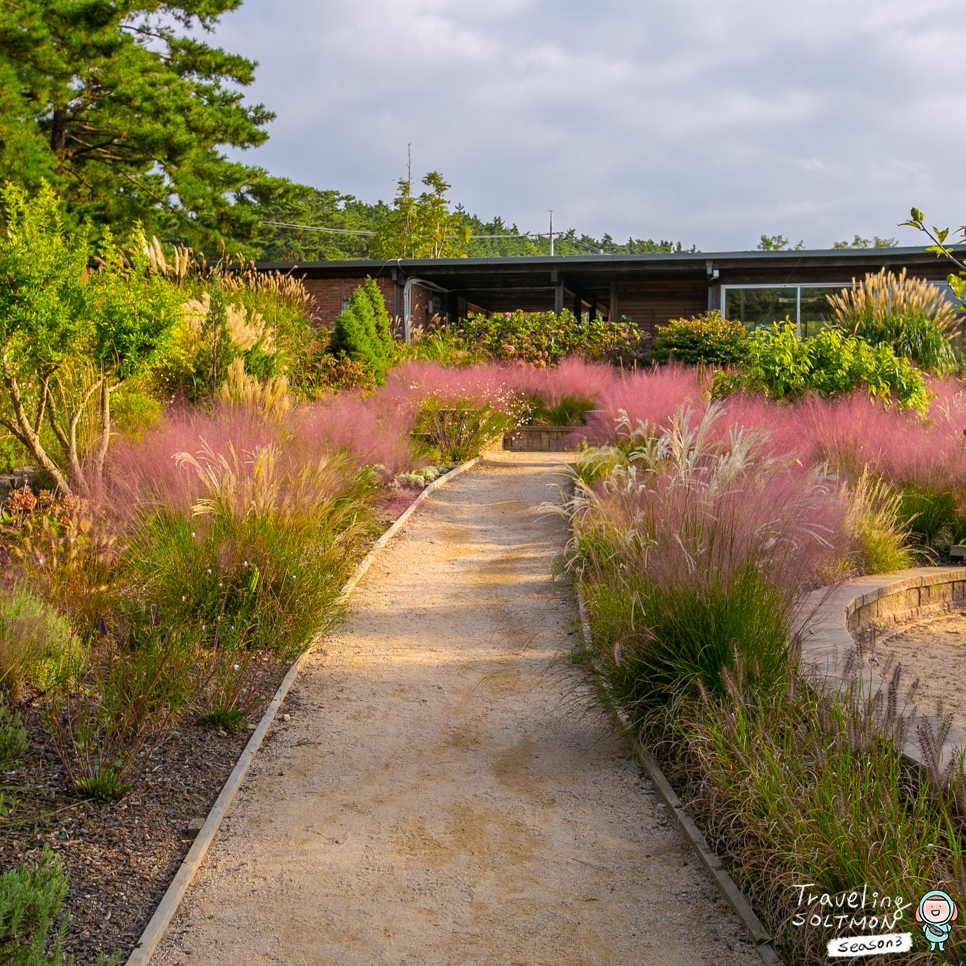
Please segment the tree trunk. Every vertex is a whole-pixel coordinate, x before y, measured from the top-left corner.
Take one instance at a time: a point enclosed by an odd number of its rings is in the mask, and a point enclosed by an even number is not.
[[[38,433],[31,423],[26,411],[18,383],[6,358],[3,357],[3,381],[10,396],[17,429],[16,435],[18,439],[32,454],[42,468],[52,476],[59,491],[66,496],[72,496],[73,492],[62,472],[46,452]]]

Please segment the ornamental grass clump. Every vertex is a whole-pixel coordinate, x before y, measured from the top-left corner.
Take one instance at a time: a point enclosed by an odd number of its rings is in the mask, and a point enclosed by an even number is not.
[[[853,280],[851,288],[827,297],[832,310],[831,314],[833,323],[874,345],[884,343],[890,345],[897,355],[906,357],[924,369],[929,369],[941,375],[957,369],[957,363],[950,341],[958,325],[958,315],[953,304],[945,299],[938,287],[924,279],[908,277],[905,269],[898,275],[883,269],[879,273],[867,274],[861,284]]]
[[[669,425],[656,429],[622,420],[624,447],[585,456],[584,463],[603,462],[604,473],[578,473],[572,508],[574,535],[567,549],[565,566],[578,581],[590,607],[594,629],[593,665],[607,698],[641,723],[683,695],[723,694],[722,670],[741,662],[763,692],[783,685],[791,658],[790,632],[807,592],[820,582],[828,556],[845,553],[842,506],[823,481],[823,474],[804,468],[792,457],[774,455],[764,434],[733,427],[724,435],[715,432],[723,410],[714,405],[701,417],[686,408]]]
[[[368,505],[374,477],[343,454],[322,454],[312,463],[294,467],[273,444],[242,454],[231,447],[221,455],[204,446],[199,452],[177,454],[178,467],[201,484],[201,492],[187,513],[164,508],[145,514],[132,539],[128,557],[139,598],[156,603],[165,620],[194,627],[199,639],[213,649],[228,636],[244,637],[246,647],[268,648],[289,659],[298,654],[331,611],[343,580],[351,566],[355,546],[371,530]]]
[[[924,775],[902,757],[902,744],[910,739],[908,721],[898,711],[899,674],[892,675],[888,691],[870,702],[860,700],[856,681],[846,697],[811,689],[791,674],[785,687],[763,692],[740,670],[727,676],[725,699],[676,705],[676,719],[667,722],[664,738],[674,762],[669,766],[687,785],[688,808],[701,820],[711,843],[771,930],[779,953],[787,963],[827,964],[827,943],[830,938],[865,933],[913,931],[915,906],[924,891],[946,889],[960,904],[966,892],[966,871],[960,842],[963,814],[955,783]],[[831,908],[807,897],[827,894],[839,900]],[[846,896],[867,896],[868,905],[847,907]],[[860,919],[873,916],[879,929],[856,927]],[[888,905],[872,901],[872,896],[890,896]],[[808,925],[814,915],[823,926]]]

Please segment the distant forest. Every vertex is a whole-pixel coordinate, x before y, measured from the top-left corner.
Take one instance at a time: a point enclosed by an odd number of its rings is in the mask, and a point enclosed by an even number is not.
[[[265,261],[298,261],[363,259],[370,258],[374,235],[352,234],[359,231],[377,232],[394,211],[393,205],[382,201],[370,204],[338,191],[300,186],[286,201],[266,203],[255,207],[255,212],[272,234],[254,244],[259,248],[257,259]],[[498,217],[487,223],[458,206],[454,209],[474,236],[507,236],[492,238],[473,237],[460,248],[469,257],[548,255],[550,247],[549,237],[522,237],[516,224],[506,223]],[[554,232],[554,255],[666,253],[699,250],[693,246],[686,250],[680,242],[630,238],[622,244],[606,234],[600,239],[569,229]],[[335,231],[318,231],[311,228],[339,229]]]

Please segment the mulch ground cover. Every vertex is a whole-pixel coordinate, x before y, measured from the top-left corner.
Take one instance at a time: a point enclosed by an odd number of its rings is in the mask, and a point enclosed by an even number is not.
[[[69,892],[64,907],[71,917],[65,947],[81,966],[95,961],[100,953],[121,953],[123,962],[136,943],[193,841],[187,829],[193,818],[204,820],[252,733],[249,727],[234,733],[220,732],[206,725],[190,724],[178,728],[157,748],[141,779],[121,798],[106,804],[78,798],[45,734],[43,709],[35,704],[20,708],[30,740],[29,752],[19,767],[0,776],[7,803],[14,802],[10,814],[0,820],[0,872],[38,860],[45,842],[62,859],[69,874]]]

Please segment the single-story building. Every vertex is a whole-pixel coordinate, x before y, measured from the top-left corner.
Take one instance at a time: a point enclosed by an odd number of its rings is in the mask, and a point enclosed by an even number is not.
[[[379,282],[390,316],[403,320],[406,331],[429,322],[435,316],[449,322],[473,313],[568,310],[583,316],[594,313],[605,319],[627,318],[646,333],[674,318],[694,316],[710,309],[720,309],[724,315],[754,325],[790,317],[804,334],[813,330],[828,310],[825,296],[882,269],[928,279],[952,295],[945,281],[952,264],[921,247],[872,249],[611,255],[328,261],[301,263],[259,263],[258,269],[287,271],[302,278],[314,301],[316,318],[322,324],[331,325],[357,286],[370,276]]]

